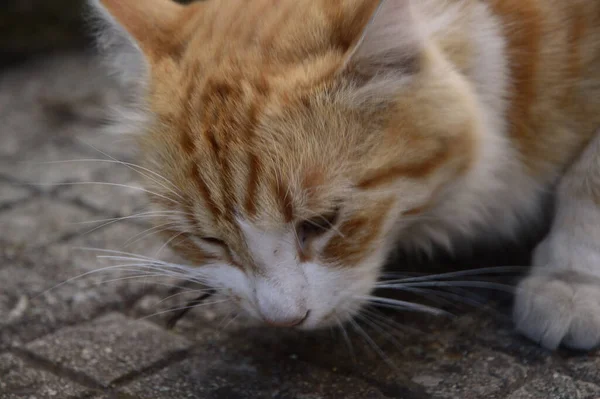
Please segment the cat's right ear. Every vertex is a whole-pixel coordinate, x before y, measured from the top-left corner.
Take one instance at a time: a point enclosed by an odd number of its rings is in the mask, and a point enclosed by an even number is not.
[[[171,0],[89,0],[89,21],[96,34],[98,47],[112,67],[125,82],[141,82],[147,80],[152,64],[164,57],[174,57],[181,51],[183,46],[179,23],[186,13],[186,7]]]
[[[421,28],[415,16],[411,0],[378,0],[375,8],[357,37],[346,56],[346,62],[341,70],[355,70],[366,75],[374,75],[380,73],[394,72],[407,73],[417,67],[415,63],[424,47],[424,36],[421,32]]]

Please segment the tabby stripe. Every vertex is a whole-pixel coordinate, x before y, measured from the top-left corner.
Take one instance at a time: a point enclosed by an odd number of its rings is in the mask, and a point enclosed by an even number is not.
[[[198,188],[198,190],[211,213],[215,218],[219,216],[222,213],[214,200],[206,183],[200,173],[197,165],[192,161],[191,173],[191,177],[192,181]]]
[[[425,178],[431,174],[447,161],[450,155],[450,151],[447,147],[443,147],[436,151],[428,158],[417,163],[400,165],[395,165],[379,169],[373,172],[358,182],[357,187],[363,189],[370,189],[382,185],[388,184],[396,180],[401,177],[415,179],[421,179]]]
[[[493,0],[491,5],[495,12],[504,19],[505,33],[508,43],[508,54],[512,80],[511,96],[512,102],[508,112],[508,118],[512,127],[509,134],[519,146],[522,154],[527,154],[531,148],[535,148],[537,139],[536,132],[531,126],[534,122],[530,120],[530,110],[536,99],[535,77],[538,69],[540,45],[540,39],[542,32],[542,18],[537,0]],[[519,21],[523,28],[518,28],[514,21]]]

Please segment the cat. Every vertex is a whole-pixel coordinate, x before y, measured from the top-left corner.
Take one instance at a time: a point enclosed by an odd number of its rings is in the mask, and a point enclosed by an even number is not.
[[[132,104],[117,122],[139,137],[141,165],[152,171],[145,183],[155,209],[163,213],[157,224],[165,226],[169,244],[190,262],[186,271],[235,301],[248,314],[271,325],[310,330],[348,321],[368,302],[387,257],[394,248],[427,248],[467,243],[481,236],[513,237],[538,221],[544,197],[555,198],[555,218],[548,234],[535,249],[532,271],[516,288],[514,312],[515,329],[547,349],[567,346],[588,351],[600,344],[600,134],[600,1],[588,0],[210,0],[184,5],[167,0],[91,0],[101,49],[124,81],[132,85]]]

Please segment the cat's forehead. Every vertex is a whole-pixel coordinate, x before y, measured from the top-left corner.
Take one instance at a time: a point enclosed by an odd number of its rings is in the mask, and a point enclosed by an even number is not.
[[[211,57],[218,60],[228,53],[238,53],[243,54],[259,51],[263,57],[276,59],[278,63],[298,62],[312,55],[325,53],[335,49],[344,53],[354,44],[380,0],[348,0],[344,1],[314,0],[210,0],[197,7],[188,53],[202,52],[196,56]]]

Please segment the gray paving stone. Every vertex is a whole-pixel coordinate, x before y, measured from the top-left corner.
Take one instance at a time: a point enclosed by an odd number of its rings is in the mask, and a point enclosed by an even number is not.
[[[482,349],[471,349],[466,353],[451,355],[447,353],[440,355],[437,362],[433,363],[418,364],[414,367],[412,381],[424,387],[427,392],[440,398],[456,399],[485,398],[501,398],[504,391],[513,384],[527,377],[528,371],[525,367],[515,364],[515,360],[507,356]],[[414,366],[410,362],[408,366]]]
[[[141,186],[140,184],[141,176],[137,173],[126,166],[120,165],[113,165],[113,167],[101,169],[95,172],[93,178],[94,181],[111,183],[122,185],[131,186],[131,188],[119,186],[99,185],[78,185],[67,187],[59,193],[59,197],[67,199],[80,201],[92,207],[106,211],[107,214],[111,214],[123,216],[129,216],[144,211],[147,204],[147,198],[146,193],[140,190]],[[138,221],[144,221],[141,217]]]
[[[529,382],[524,386],[520,388],[510,395],[507,399],[596,399],[600,398],[600,387],[590,383],[574,380],[567,376],[558,373],[554,373],[545,377],[541,377]]]
[[[21,206],[15,207],[7,211],[0,213],[0,229],[3,233],[2,238],[5,242],[18,248],[25,248],[29,249],[53,242],[59,239],[64,235],[82,230],[82,225],[78,223],[92,219],[92,214],[75,206],[66,204],[47,198],[40,198]]]
[[[20,359],[11,354],[0,355],[0,399],[21,399],[26,398],[47,399],[66,399],[85,392],[85,388],[78,385],[72,382],[58,377],[46,371],[33,368],[25,363]]]
[[[81,298],[73,291],[67,288],[63,289],[59,288],[43,295],[39,295],[52,286],[53,282],[39,274],[26,265],[15,264],[0,269],[0,351],[13,347],[20,346],[35,339],[52,332],[65,325],[88,320],[94,317],[108,306],[115,307],[120,301],[124,300],[124,295],[116,295],[102,297],[89,295]]]
[[[107,158],[102,153],[121,161],[135,162],[138,151],[135,135],[127,135],[112,131],[110,126],[104,126],[102,130],[95,131],[91,130],[83,132],[78,136],[79,140],[85,147],[92,148],[92,154],[96,153],[97,156]]]
[[[44,337],[29,344],[26,348],[33,353],[44,358],[53,363],[85,374],[99,383],[106,386],[119,378],[148,367],[159,361],[167,358],[175,353],[186,350],[190,345],[189,341],[179,336],[167,332],[148,322],[129,319],[118,313],[112,313],[89,323],[63,329],[49,336]]]
[[[146,313],[133,312],[136,317],[149,316],[181,305],[177,302],[160,300],[172,294],[173,285],[179,285],[180,279],[164,277],[130,278],[137,276],[141,277],[139,272],[130,273],[117,269],[95,273],[99,269],[129,262],[98,259],[97,255],[107,255],[103,252],[83,250],[81,247],[131,251],[138,254],[153,256],[163,245],[162,241],[149,239],[140,241],[130,247],[122,246],[128,239],[145,230],[146,228],[125,223],[112,225],[90,234],[80,236],[70,242],[52,245],[42,249],[18,254],[0,269],[0,319],[0,342],[0,348],[23,344],[66,325],[88,320],[107,310],[129,311],[130,304],[143,295],[161,298],[144,307]],[[175,260],[167,249],[163,249],[161,259]]]
[[[233,398],[240,399],[283,398],[312,399],[338,398],[353,399],[383,399],[387,397],[377,388],[357,379],[338,374],[332,371],[311,369],[309,365],[293,360],[284,363],[270,364],[259,359],[232,357],[226,352],[217,351],[212,353],[202,353],[171,366],[149,377],[136,381],[123,389],[124,393],[144,398],[167,399],[202,398],[221,399]]]
[[[23,187],[20,187],[13,184],[7,183],[0,181],[0,207],[4,206],[8,204],[15,203],[28,197],[31,195],[31,191]]]
[[[105,258],[109,257],[134,257],[138,256],[169,261],[180,261],[164,243],[149,228],[121,221],[102,227],[97,223],[93,224],[86,224],[82,233],[68,242],[52,245],[33,255],[32,263],[37,264],[36,270],[41,274],[57,281],[62,281],[76,277],[84,273],[91,273],[84,277],[73,280],[71,285],[80,289],[88,287],[90,283],[95,283],[127,276],[144,274],[144,270],[140,273],[125,271],[118,265],[139,264],[145,264],[137,260]],[[145,278],[145,284],[151,285],[152,281],[161,281],[160,277]],[[132,279],[122,281],[135,283],[139,280]],[[152,274],[160,271],[150,270]],[[98,220],[97,216],[89,220]],[[167,279],[161,282],[172,281]]]
[[[600,351],[596,350],[596,351],[586,355],[581,355],[567,359],[565,366],[567,369],[571,371],[571,374],[582,380],[590,382],[600,386]]]
[[[33,147],[49,139],[56,137],[68,137],[95,129],[105,114],[108,104],[117,104],[120,96],[114,81],[100,67],[98,60],[83,54],[62,54],[43,60],[37,59],[33,62],[8,70],[4,70],[0,76],[0,119],[3,123],[0,129],[0,157],[9,157],[19,153],[21,158]]]
[[[8,176],[14,180],[31,186],[43,192],[47,192],[68,187],[63,183],[84,182],[94,181],[93,176],[96,171],[107,167],[107,165],[94,162],[64,162],[67,161],[91,158],[90,154],[74,144],[73,139],[57,140],[50,140],[39,148],[32,148],[25,151],[17,158],[0,158],[0,174]]]

